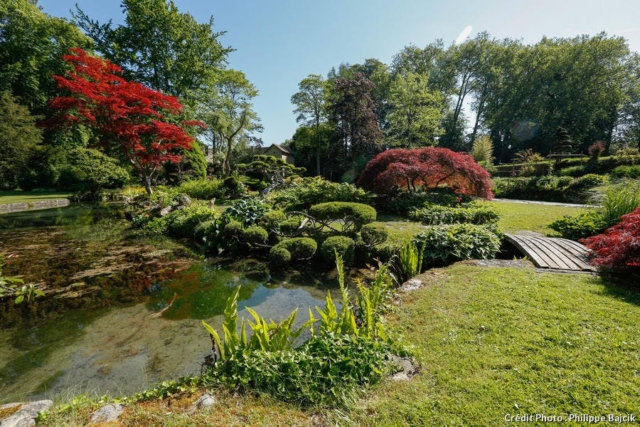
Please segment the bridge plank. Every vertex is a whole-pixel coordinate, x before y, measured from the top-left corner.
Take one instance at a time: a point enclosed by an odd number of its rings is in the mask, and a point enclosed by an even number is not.
[[[567,239],[525,236],[521,235],[505,234],[506,239],[513,244],[524,254],[530,258],[537,267],[547,269],[569,271],[595,271],[595,268],[587,263],[589,250],[579,243]]]

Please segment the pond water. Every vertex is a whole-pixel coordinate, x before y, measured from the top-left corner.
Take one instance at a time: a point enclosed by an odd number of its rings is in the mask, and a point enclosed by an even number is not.
[[[27,212],[0,216],[0,254],[15,254],[4,271],[5,275],[23,274],[25,280],[46,285],[53,293],[35,304],[13,307],[10,301],[0,306],[0,403],[48,397],[58,394],[128,395],[147,388],[160,381],[199,373],[205,356],[211,353],[211,342],[202,325],[202,319],[220,331],[226,298],[240,285],[240,316],[249,317],[244,307],[251,307],[263,316],[277,320],[299,307],[297,323],[301,324],[308,319],[308,308],[323,305],[327,288],[307,273],[298,273],[275,280],[261,263],[253,261],[237,262],[232,266],[211,260],[199,261],[183,256],[189,251],[176,244],[149,242],[133,237],[120,209],[100,209],[78,206],[47,211]],[[175,301],[168,307],[175,294]]]

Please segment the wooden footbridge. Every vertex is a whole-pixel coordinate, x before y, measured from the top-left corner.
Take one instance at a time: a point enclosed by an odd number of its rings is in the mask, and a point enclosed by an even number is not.
[[[505,234],[506,240],[512,244],[531,260],[538,268],[547,269],[554,271],[575,272],[596,272],[595,268],[587,263],[588,255],[588,249],[579,243],[568,239],[526,236],[522,235]]]

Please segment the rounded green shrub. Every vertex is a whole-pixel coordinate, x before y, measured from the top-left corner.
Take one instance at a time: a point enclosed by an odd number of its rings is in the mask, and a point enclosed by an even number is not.
[[[216,226],[216,220],[210,220],[201,223],[197,225],[194,231],[194,236],[197,242],[202,242],[205,237],[211,234],[212,231],[215,232]]]
[[[251,226],[244,230],[243,234],[243,238],[247,243],[254,244],[264,244],[268,241],[269,233],[263,228],[259,226]]]
[[[366,245],[371,246],[377,245],[382,243],[386,241],[388,237],[388,232],[386,228],[382,225],[378,224],[366,224],[361,228],[360,232],[362,240]]]
[[[193,237],[196,228],[200,223],[215,220],[218,216],[216,212],[210,209],[205,204],[195,204],[172,211],[165,219],[167,226],[167,234],[177,237]]]
[[[239,221],[231,220],[230,222],[226,224],[223,230],[223,236],[228,237],[236,237],[241,236],[243,232],[243,228],[241,223]]]
[[[623,178],[640,179],[640,165],[624,165],[617,167],[611,171],[611,177],[617,179]]]
[[[244,185],[237,177],[233,176],[226,177],[223,182],[223,185],[227,192],[229,196],[233,198],[237,197],[245,193]]]
[[[308,259],[312,257],[316,253],[317,249],[317,244],[315,240],[307,237],[302,237],[298,238],[293,238],[285,240],[277,244],[274,248],[278,248],[279,247],[287,249],[290,252],[292,259],[299,260]]]
[[[349,224],[353,224],[355,232],[359,231],[362,226],[376,220],[377,213],[375,209],[371,206],[359,203],[345,202],[329,202],[315,205],[310,208],[309,214],[319,220],[337,220],[341,219],[345,221],[345,225]]]
[[[297,231],[301,224],[301,219],[298,217],[294,217],[286,220],[280,224],[280,229],[283,234],[287,235],[295,233]]]
[[[272,264],[277,267],[281,267],[287,264],[291,261],[292,257],[290,252],[286,248],[279,245],[277,245],[270,249],[269,259]]]
[[[268,230],[279,230],[282,223],[283,223],[287,220],[286,216],[283,211],[278,210],[274,210],[265,213],[259,221],[260,225]]]
[[[353,262],[355,249],[355,241],[349,237],[343,236],[333,236],[326,239],[322,244],[320,250],[321,254],[325,260],[330,261],[330,262],[335,260],[335,252],[342,257],[345,264],[349,264]]]

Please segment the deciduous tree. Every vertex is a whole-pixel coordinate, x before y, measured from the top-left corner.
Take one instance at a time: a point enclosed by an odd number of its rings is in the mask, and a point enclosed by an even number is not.
[[[193,138],[179,125],[169,122],[169,118],[178,114],[182,106],[175,97],[168,96],[139,83],[125,80],[121,75],[120,67],[102,59],[90,56],[80,48],[71,50],[72,54],[63,56],[74,68],[64,76],[54,76],[60,88],[69,92],[70,96],[61,96],[54,99],[50,104],[53,109],[59,111],[59,115],[46,123],[50,126],[71,126],[81,124],[88,126],[95,131],[102,145],[115,146],[141,179],[148,193],[152,194],[152,187],[155,177],[165,162],[176,162],[180,160],[179,149],[190,149]],[[189,122],[184,125],[195,125],[199,123]]]
[[[420,189],[432,189],[442,185],[447,185],[458,194],[492,198],[491,183],[489,173],[474,161],[470,154],[455,152],[445,148],[433,147],[426,147],[417,149],[392,149],[379,154],[367,164],[357,183],[362,187],[378,194],[392,194],[400,190],[413,191]]]

